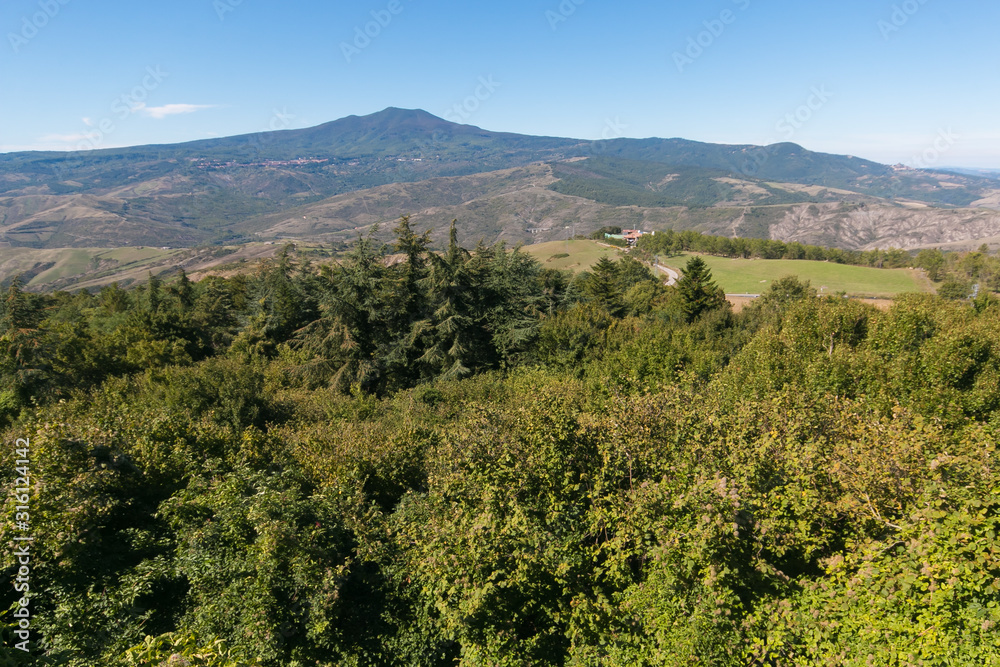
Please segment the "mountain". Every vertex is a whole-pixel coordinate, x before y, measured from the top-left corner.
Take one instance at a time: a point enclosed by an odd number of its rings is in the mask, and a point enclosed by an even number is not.
[[[710,144],[680,139],[619,139],[595,141],[496,132],[450,122],[420,110],[389,109],[366,116],[351,116],[315,127],[261,133],[183,143],[67,153],[33,152],[0,154],[0,241],[12,246],[33,248],[151,246],[187,247],[286,238],[344,241],[375,224],[412,212],[420,224],[439,231],[455,216],[470,239],[548,240],[614,223],[656,225],[758,236],[803,234],[850,247],[882,241],[878,229],[841,234],[843,205],[883,211],[871,219],[893,219],[894,238],[907,238],[910,223],[921,229],[919,242],[962,242],[968,234],[1000,235],[1000,219],[986,208],[1000,208],[1000,182],[984,176],[891,167],[853,157],[812,152],[790,142],[768,146]],[[934,234],[942,210],[960,210],[966,232]]]
[[[944,167],[940,170],[959,174],[973,176],[997,180],[1000,180],[1000,169],[993,169],[950,167]]]
[[[269,132],[185,143],[159,149],[175,149],[180,156],[204,156],[229,157],[233,155],[250,154],[259,159],[288,160],[311,154],[333,158],[342,157],[395,157],[403,155],[430,159],[441,149],[454,161],[505,153],[515,159],[518,151],[537,152],[581,145],[579,140],[529,136],[507,133],[490,132],[477,127],[449,122],[425,111],[389,108],[367,116],[351,116],[310,128]],[[131,149],[143,153],[144,148]]]

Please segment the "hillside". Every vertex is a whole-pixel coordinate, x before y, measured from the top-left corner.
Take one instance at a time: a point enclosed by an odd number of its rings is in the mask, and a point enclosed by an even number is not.
[[[544,242],[561,239],[574,233],[586,234],[605,225],[647,229],[691,229],[713,234],[794,241],[856,249],[895,247],[912,248],[1000,235],[1000,213],[987,209],[955,209],[900,204],[849,191],[718,176],[702,179],[703,169],[671,169],[646,191],[649,198],[663,198],[646,206],[627,203],[643,199],[637,180],[624,176],[614,182],[609,175],[593,190],[588,188],[589,160],[537,165],[488,173],[388,185],[317,201],[279,213],[260,216],[245,222],[244,230],[258,238],[346,243],[379,222],[384,236],[399,215],[411,214],[417,228],[434,230],[433,238],[440,244],[445,242],[448,223],[457,218],[460,233],[474,241]],[[698,199],[713,189],[717,197],[710,206]],[[664,172],[664,167],[645,164],[646,174]],[[608,163],[602,161],[596,169],[610,173]]]
[[[1000,219],[988,210],[1000,208],[1000,182],[980,175],[898,169],[856,158],[812,152],[791,143],[771,146],[719,145],[676,139],[619,139],[597,142],[496,132],[449,122],[422,111],[391,108],[365,117],[352,116],[311,128],[271,132],[177,144],[69,153],[14,153],[0,155],[0,243],[33,248],[156,246],[186,247],[288,237],[308,240],[343,239],[374,223],[412,213],[441,240],[450,219],[459,218],[465,233],[491,240],[553,240],[575,223],[583,233],[612,221],[623,226],[664,226],[789,239],[806,239],[856,247],[886,242],[911,247],[1000,235]],[[842,216],[837,205],[866,205],[875,215]]]
[[[146,282],[150,274],[169,277],[183,270],[196,279],[209,273],[216,274],[253,271],[260,261],[274,256],[283,247],[274,244],[256,243],[237,246],[225,246],[179,249],[140,246],[132,248],[73,248],[49,249],[0,248],[0,284],[7,285],[16,275],[20,277],[27,290],[39,292],[66,289],[94,289],[115,283],[123,287]],[[326,251],[307,249],[303,252],[327,254]]]

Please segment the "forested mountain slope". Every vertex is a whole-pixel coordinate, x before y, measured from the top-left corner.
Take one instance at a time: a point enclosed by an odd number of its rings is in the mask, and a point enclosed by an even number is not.
[[[707,226],[723,217],[728,225],[738,220],[744,207],[785,207],[768,213],[769,220],[787,225],[802,213],[786,214],[794,204],[869,204],[914,221],[919,240],[893,230],[868,236],[868,241],[947,242],[1000,234],[1000,222],[977,208],[1000,208],[1000,186],[995,179],[975,175],[893,168],[853,157],[818,153],[787,143],[764,146],[708,144],[680,139],[616,139],[598,141],[519,135],[452,123],[422,111],[390,108],[364,117],[353,116],[311,128],[277,131],[177,144],[58,153],[13,153],[0,155],[0,241],[16,247],[50,248],[154,245],[180,247],[258,240],[260,234],[284,235],[282,224],[294,217],[309,220],[314,205],[328,210],[346,196],[365,212],[331,217],[314,214],[315,224],[306,226],[310,241],[411,213],[417,221],[429,209],[451,208],[446,215],[425,214],[443,240],[451,215],[467,221],[488,240],[525,240],[540,232],[549,241],[570,217],[563,209],[580,209],[582,226],[598,228],[612,218],[652,223],[669,217],[674,226],[717,232]],[[771,224],[738,233],[801,239],[822,234],[841,243],[858,243],[850,234],[840,236],[824,216],[811,216],[801,229],[771,231]],[[526,179],[502,193],[488,189],[470,194],[465,185],[492,181],[496,172],[525,174]],[[525,219],[523,198],[514,195],[520,190],[543,188],[534,174],[546,170],[545,192],[536,192],[541,215]],[[958,207],[963,218],[989,219],[954,233],[940,213]],[[388,190],[396,194],[391,210],[364,208],[367,199],[380,200]]]

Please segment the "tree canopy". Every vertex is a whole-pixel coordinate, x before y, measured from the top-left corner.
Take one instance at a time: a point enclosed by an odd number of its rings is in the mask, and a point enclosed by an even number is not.
[[[390,248],[365,235],[341,262],[317,267],[286,251],[248,275],[191,281],[181,273],[132,289],[34,295],[12,282],[0,303],[0,410],[8,445],[3,451],[4,543],[18,538],[19,489],[30,475],[31,581],[30,652],[15,649],[21,593],[9,585],[2,594],[3,664],[78,667],[380,665],[1000,665],[1000,474],[995,463],[1000,411],[1000,306],[988,292],[972,303],[929,295],[900,296],[886,312],[853,300],[819,296],[807,283],[785,277],[739,314],[727,306],[704,264],[692,259],[677,287],[666,287],[633,257],[603,262],[578,277],[544,270],[526,254],[499,244],[463,249],[454,225],[447,246],[436,249],[403,218]],[[12,581],[20,566],[8,550],[3,567]]]

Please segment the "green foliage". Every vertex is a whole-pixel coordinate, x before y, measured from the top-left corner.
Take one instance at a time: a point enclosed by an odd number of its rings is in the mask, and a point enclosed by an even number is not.
[[[197,479],[162,505],[158,513],[175,534],[177,546],[173,558],[175,576],[184,579],[188,589],[180,625],[208,637],[229,637],[238,656],[266,664],[288,664],[293,661],[314,660],[342,644],[349,644],[353,637],[340,635],[348,626],[341,617],[351,613],[350,601],[344,590],[350,575],[350,539],[337,518],[334,498],[312,495],[309,486],[292,469],[276,474],[238,468],[221,480]]]
[[[236,659],[222,640],[202,641],[192,632],[185,633],[168,633],[155,638],[147,636],[142,643],[128,650],[125,663],[129,667],[256,667],[252,664]]]
[[[264,385],[264,377],[260,369],[228,359],[211,359],[194,367],[171,367],[158,371],[148,371],[144,378],[148,384],[148,394],[162,403],[167,409],[180,413],[187,413],[196,418],[206,415],[219,424],[229,426],[236,434],[251,426],[260,428],[279,417],[280,411]]]
[[[536,262],[519,251],[507,252],[503,244],[478,246],[472,254],[459,245],[454,224],[447,252],[439,255],[426,250],[426,236],[416,237],[405,218],[397,228],[397,248],[407,254],[407,262],[386,266],[383,249],[369,238],[361,239],[346,261],[331,269],[325,268],[316,286],[321,316],[296,333],[294,344],[304,361],[296,371],[312,385],[330,384],[347,392],[353,388],[378,393],[406,388],[425,381],[460,378],[481,371],[517,363],[524,356],[536,336],[539,310],[546,307],[546,283]],[[555,307],[559,295],[551,294],[551,307]],[[563,290],[558,279],[553,291]]]
[[[941,284],[937,291],[938,295],[945,299],[956,300],[963,300],[971,297],[973,290],[970,282],[956,279],[948,279]]]
[[[765,309],[773,309],[781,311],[794,302],[813,299],[817,296],[816,290],[810,286],[809,281],[802,281],[794,276],[787,276],[773,282],[755,304]]]
[[[919,252],[915,259],[915,265],[925,269],[929,278],[934,281],[939,280],[942,269],[945,263],[945,255],[939,250],[926,249]]]
[[[935,259],[941,251],[922,251],[917,260],[912,259],[909,253],[893,247],[887,250],[851,251],[840,248],[824,247],[770,239],[768,229],[770,225],[781,220],[771,218],[775,213],[773,209],[751,209],[745,216],[743,225],[738,231],[741,236],[734,238],[706,235],[691,230],[677,231],[670,229],[659,232],[655,235],[645,235],[639,239],[637,246],[642,256],[668,255],[686,251],[736,258],[774,259],[827,261],[844,264],[882,268],[902,268],[914,266],[935,266]]]
[[[546,319],[542,324],[535,353],[539,361],[569,370],[579,372],[588,354],[602,345],[604,333],[613,321],[613,317],[605,308],[595,304],[584,304]]]
[[[618,268],[616,264],[607,258],[603,256],[598,263],[594,266],[589,274],[582,276],[581,281],[581,289],[587,300],[595,304],[613,316],[619,316],[624,310],[621,290],[619,286]]]
[[[396,227],[398,263],[368,237],[341,263],[319,269],[286,257],[245,278],[152,284],[142,289],[33,296],[12,284],[0,309],[6,441],[28,438],[31,451],[0,450],[3,502],[0,541],[13,541],[22,500],[11,489],[28,487],[32,545],[33,654],[4,653],[5,664],[138,666],[601,665],[1000,664],[1000,551],[995,547],[1000,513],[996,444],[1000,421],[1000,307],[987,292],[971,303],[927,295],[900,297],[887,312],[846,298],[818,297],[810,284],[784,277],[739,315],[724,305],[706,267],[693,260],[678,287],[665,287],[636,259],[606,260],[573,280],[501,245],[462,249],[455,233],[444,253],[433,253],[405,219]],[[992,259],[983,253],[966,264],[982,278]],[[11,639],[10,614],[1,620],[5,639]],[[8,588],[0,605],[10,609],[15,593]]]
[[[295,332],[315,319],[317,315],[317,307],[311,288],[311,283],[303,277],[294,281],[293,276],[298,268],[293,263],[286,248],[281,252],[273,263],[266,263],[261,266],[247,296],[247,323],[231,347],[232,353],[246,360],[258,355],[272,356],[278,344],[289,339]]]
[[[930,462],[932,473],[914,499],[914,514],[901,517],[892,537],[884,540],[862,540],[844,555],[836,554],[824,562],[824,576],[808,583],[788,601],[761,609],[768,637],[754,643],[754,659],[813,664],[1000,664],[1000,653],[995,628],[1000,619],[1000,570],[995,538],[1000,520],[1000,490],[981,485],[992,473],[979,462],[941,452]],[[973,485],[960,488],[943,480],[957,474]],[[978,443],[987,453],[996,451],[992,439]]]
[[[725,294],[712,280],[711,272],[700,257],[695,257],[688,261],[681,279],[676,286],[681,298],[681,308],[687,321],[692,322],[704,313],[721,308],[726,304]]]

